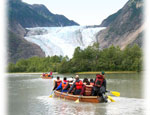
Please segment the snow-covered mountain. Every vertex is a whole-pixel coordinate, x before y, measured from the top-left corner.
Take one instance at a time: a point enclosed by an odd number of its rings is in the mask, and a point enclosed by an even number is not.
[[[31,28],[27,28],[28,31],[25,37],[25,39],[40,46],[43,51],[45,52],[46,56],[51,56],[58,55],[66,56],[66,55],[70,58],[72,58],[75,48],[79,46],[82,49],[86,48],[87,46],[92,45],[95,41],[96,43],[96,34],[101,30],[105,28],[99,27],[91,27],[89,28],[85,26],[69,26],[67,27],[41,27]]]

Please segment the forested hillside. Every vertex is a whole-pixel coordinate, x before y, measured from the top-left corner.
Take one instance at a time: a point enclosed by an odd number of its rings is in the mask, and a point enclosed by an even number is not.
[[[87,48],[83,50],[81,50],[78,46],[76,49],[74,53],[74,55],[72,59],[70,59],[67,57],[58,56],[46,57],[41,58],[39,57],[34,57],[24,60],[26,59],[23,59],[19,60],[16,64],[10,63],[8,69],[9,72],[48,72],[49,70],[56,71],[60,73],[72,73],[76,72],[93,71],[138,71],[138,72],[142,70],[142,52],[141,47],[140,49],[138,45],[134,45],[131,47],[129,46],[124,49],[125,50],[121,50],[119,49],[121,48],[112,46],[108,48],[102,50],[98,50],[97,44],[93,45],[95,46],[90,46]]]

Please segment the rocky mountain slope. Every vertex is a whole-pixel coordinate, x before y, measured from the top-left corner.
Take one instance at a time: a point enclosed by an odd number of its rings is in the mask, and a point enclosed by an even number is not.
[[[108,27],[117,17],[121,12],[122,10],[120,8],[120,10],[113,14],[109,16],[105,19],[104,19],[100,25],[102,27]]]
[[[122,9],[121,9],[116,13],[110,16],[102,22],[101,26],[106,26],[108,27],[104,30],[103,30],[97,34],[97,40],[100,45],[100,47],[101,49],[106,48],[113,44],[113,45],[118,46],[120,46],[122,50],[123,49],[128,45],[132,45],[132,44],[136,43],[141,46],[142,46],[143,32],[144,28],[143,15],[143,0],[129,0]]]
[[[8,62],[15,62],[19,59],[24,58],[28,58],[34,56],[38,56],[42,57],[46,55],[45,54],[41,49],[40,47],[35,44],[29,42],[24,39],[24,35],[26,34],[26,29],[24,28],[35,27],[56,27],[63,26],[80,25],[75,22],[66,18],[65,16],[61,15],[54,14],[49,11],[44,5],[36,5],[38,4],[32,5],[23,2],[20,0],[8,0],[8,35],[8,53],[9,59],[8,57]]]
[[[8,38],[9,38],[8,43],[8,52],[9,50],[8,54],[9,56],[8,58],[9,62],[16,62],[18,59],[23,58],[25,59],[33,56],[44,57],[45,55],[45,54],[38,45],[31,43],[27,41],[22,37],[18,35],[13,33],[14,32],[9,31]]]

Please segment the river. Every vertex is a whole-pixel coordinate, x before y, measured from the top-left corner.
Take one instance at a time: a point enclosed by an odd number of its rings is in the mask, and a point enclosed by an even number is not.
[[[49,98],[49,96],[52,90],[53,84],[53,80],[43,79],[40,78],[40,75],[20,74],[10,74],[7,76],[8,102],[8,115],[143,115],[145,114],[145,110],[144,103],[145,101],[142,94],[143,94],[143,90],[142,83],[143,85],[141,74],[135,73],[122,74],[120,73],[118,74],[106,74],[107,84],[107,88],[108,90],[117,91],[121,93],[121,97],[115,97],[110,94],[112,97],[116,102],[100,103],[88,103],[86,102],[74,103],[74,101],[65,100],[56,98]],[[65,76],[69,78],[75,76],[71,74],[57,74],[59,75],[54,75],[54,77],[60,76],[62,78],[61,79]],[[95,78],[95,75],[80,75],[80,78],[88,77],[89,78]]]

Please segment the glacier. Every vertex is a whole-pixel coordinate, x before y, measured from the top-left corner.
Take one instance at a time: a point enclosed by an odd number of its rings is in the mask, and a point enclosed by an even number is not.
[[[27,33],[25,37],[26,40],[35,44],[36,44],[41,47],[41,48],[45,53],[46,56],[52,56],[56,55],[61,56],[59,55],[65,56],[69,56],[67,57],[72,58],[74,51],[76,47],[81,47],[79,48],[83,49],[91,45],[93,45],[94,42],[96,42],[96,34],[101,31],[105,27],[96,27],[78,26],[69,26],[65,27],[43,27],[27,28]]]

